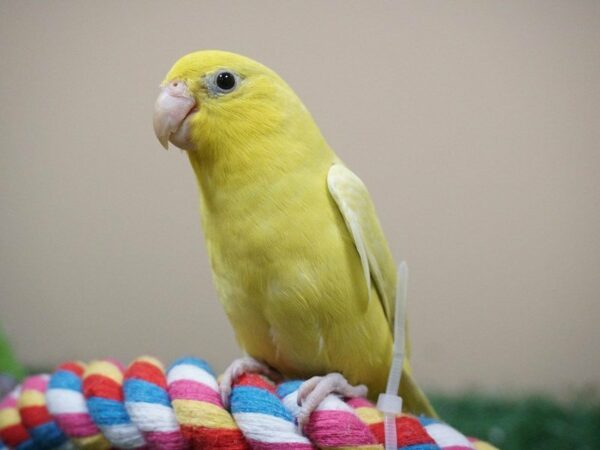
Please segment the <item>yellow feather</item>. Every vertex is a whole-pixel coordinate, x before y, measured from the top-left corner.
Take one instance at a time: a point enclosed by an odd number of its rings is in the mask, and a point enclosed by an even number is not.
[[[199,111],[190,118],[190,134],[193,145],[188,154],[199,183],[202,222],[218,295],[235,331],[238,342],[248,354],[267,363],[289,377],[305,377],[339,371],[352,383],[365,383],[372,397],[384,390],[391,359],[392,336],[389,317],[394,296],[395,267],[365,188],[357,204],[371,205],[366,211],[347,198],[362,230],[366,253],[361,264],[355,238],[347,226],[348,216],[328,191],[328,174],[332,165],[343,165],[323,137],[310,114],[290,87],[273,71],[245,57],[221,51],[202,51],[185,56],[174,65],[164,81],[184,80],[199,105]],[[205,82],[207,75],[224,68],[240,75],[241,83],[234,91],[222,95],[212,95]],[[401,386],[406,405],[415,412],[433,412],[409,374]],[[365,258],[369,259],[370,274],[373,282],[364,283]]]

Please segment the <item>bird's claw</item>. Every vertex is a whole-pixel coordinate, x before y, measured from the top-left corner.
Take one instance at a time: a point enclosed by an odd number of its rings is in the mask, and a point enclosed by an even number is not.
[[[300,432],[308,422],[311,414],[328,395],[335,394],[345,397],[366,397],[368,390],[365,385],[352,386],[348,382],[340,373],[331,373],[324,376],[316,376],[311,378],[303,383],[298,390],[297,403],[301,407],[296,418]]]
[[[251,357],[243,357],[235,360],[229,365],[221,377],[219,383],[219,387],[222,403],[225,408],[229,408],[230,397],[235,380],[241,375],[245,373],[256,373],[264,375],[274,380],[280,379],[282,377],[267,365]]]

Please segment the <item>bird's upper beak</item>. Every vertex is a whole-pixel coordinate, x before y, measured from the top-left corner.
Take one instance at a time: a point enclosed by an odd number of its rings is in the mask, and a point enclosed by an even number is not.
[[[178,147],[186,137],[178,134],[185,134],[187,130],[182,130],[184,121],[196,106],[196,101],[189,91],[186,83],[180,80],[174,80],[162,85],[161,90],[155,104],[153,123],[155,133],[158,139],[164,148],[168,149],[169,139]],[[174,141],[172,137],[176,138]]]

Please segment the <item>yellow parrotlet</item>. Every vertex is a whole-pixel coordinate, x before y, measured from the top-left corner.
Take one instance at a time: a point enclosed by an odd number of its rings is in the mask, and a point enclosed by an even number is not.
[[[265,362],[286,376],[303,378],[334,372],[342,373],[351,384],[367,384],[371,398],[384,391],[391,360],[392,336],[396,282],[396,268],[366,187],[329,147],[309,112],[295,93],[274,71],[246,57],[224,51],[200,51],[183,56],[167,74],[155,108],[154,124],[156,135],[166,148],[170,142],[186,151],[199,183],[201,218],[215,283],[221,301],[241,347],[252,357]],[[429,403],[414,381],[406,358],[400,391],[406,409],[416,413],[434,414]]]

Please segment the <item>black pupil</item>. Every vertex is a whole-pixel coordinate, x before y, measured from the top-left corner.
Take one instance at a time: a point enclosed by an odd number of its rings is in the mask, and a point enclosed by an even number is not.
[[[228,72],[223,72],[218,74],[217,78],[216,83],[219,88],[223,90],[228,90],[232,89],[235,85],[235,79],[234,75]]]

